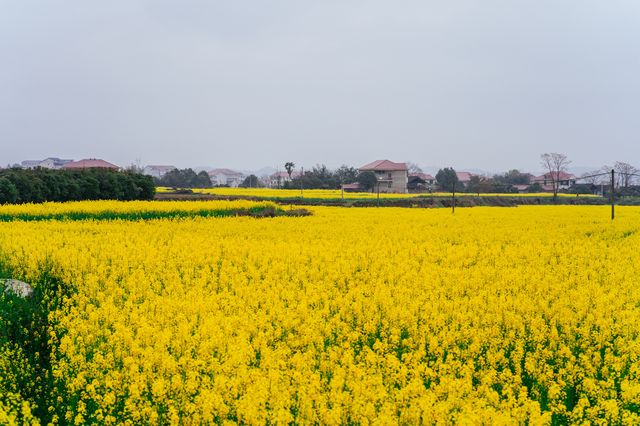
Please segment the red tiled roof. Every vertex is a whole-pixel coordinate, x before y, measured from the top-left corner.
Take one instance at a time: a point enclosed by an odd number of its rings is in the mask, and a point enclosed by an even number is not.
[[[426,181],[435,179],[432,175],[423,173],[413,173],[409,174],[409,177],[418,177]]]
[[[387,160],[378,160],[371,163],[365,165],[359,168],[359,170],[364,171],[404,171],[408,170],[406,163],[397,163]]]
[[[572,174],[564,172],[553,172],[551,173],[546,173],[540,176],[534,178],[533,181],[541,182],[542,181],[546,180],[550,180],[555,177],[555,180],[560,181],[571,180],[576,179],[576,176]]]
[[[469,172],[456,172],[457,178],[458,176],[458,181],[463,182],[468,182],[471,180],[472,174]]]
[[[360,189],[362,188],[360,184],[358,183],[352,183],[350,184],[343,184],[342,187],[344,189],[352,189],[357,190],[355,189]]]
[[[65,169],[83,169],[96,168],[119,169],[120,167],[113,164],[100,159],[84,159],[82,160],[70,162],[62,166]]]
[[[274,179],[279,177],[282,178],[289,178],[289,176],[287,172],[285,171],[281,171],[279,172],[273,173],[273,174],[269,176]],[[299,171],[292,171],[291,177],[293,178],[301,176],[301,172]]]
[[[208,174],[211,176],[221,174],[231,176],[238,176],[243,174],[229,169],[223,168],[220,169],[214,169],[209,171]]]

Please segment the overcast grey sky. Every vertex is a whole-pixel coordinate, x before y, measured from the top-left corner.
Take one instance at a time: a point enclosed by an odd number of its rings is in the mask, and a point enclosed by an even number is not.
[[[509,168],[539,169],[539,153],[550,151],[565,152],[577,166],[596,166],[622,159],[640,166],[640,0],[502,0],[382,1],[330,0],[314,1],[112,0],[99,2],[82,0],[0,0],[0,163],[55,156],[72,158],[99,157],[123,166],[139,158],[143,164],[173,164],[180,167],[206,165],[245,169],[282,165],[286,160],[309,166],[316,163],[361,165],[376,159],[409,160],[425,166],[437,165],[498,171]]]

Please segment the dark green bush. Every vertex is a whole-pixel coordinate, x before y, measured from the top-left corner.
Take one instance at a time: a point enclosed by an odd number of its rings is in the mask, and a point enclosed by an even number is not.
[[[0,203],[20,203],[52,201],[68,201],[108,199],[119,200],[152,200],[156,192],[153,180],[150,176],[129,172],[123,172],[105,169],[55,170],[39,168],[35,169],[23,169],[13,168],[0,170]]]

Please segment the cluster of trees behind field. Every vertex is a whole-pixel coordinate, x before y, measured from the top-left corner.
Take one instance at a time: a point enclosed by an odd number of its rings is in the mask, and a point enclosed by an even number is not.
[[[531,175],[527,173],[523,173],[516,169],[511,170],[503,174],[496,174],[491,177],[481,176],[475,175],[470,178],[470,181],[463,184],[459,181],[456,171],[452,168],[445,168],[439,170],[435,177],[440,190],[451,192],[454,188],[459,192],[482,193],[512,193],[519,192],[514,185],[529,185],[531,182]],[[539,184],[534,184],[529,186],[528,190],[531,192],[538,192],[542,189]]]
[[[153,179],[149,176],[127,171],[123,172],[105,169],[55,170],[42,168],[28,169],[11,168],[0,170],[0,203],[21,203],[53,201],[61,202],[66,201],[109,199],[118,200],[148,200],[153,199],[155,192],[155,185]]]
[[[487,176],[473,175],[469,182],[460,182],[454,168],[441,168],[435,176],[436,184],[430,189],[449,192],[455,187],[457,192],[476,193],[519,193],[517,186],[526,186],[525,192],[537,193],[545,190],[540,184],[532,181],[533,176],[514,168],[504,173]],[[296,169],[294,162],[286,162],[285,168],[291,179],[282,181],[277,187],[285,189],[338,189],[344,184],[359,183],[364,191],[374,191],[377,180],[373,172],[360,172],[355,167],[344,165],[332,170],[322,163],[306,170]],[[609,190],[608,172],[612,169],[616,170],[616,185],[619,195],[640,195],[640,187],[634,186],[635,181],[631,175],[639,171],[625,162],[617,162],[612,166],[604,166],[599,170],[587,174],[600,177],[584,179],[578,176],[578,183],[571,188],[562,191],[573,193],[592,193],[602,190],[603,184],[605,192]],[[156,185],[177,188],[205,188],[213,186],[209,175],[204,171],[197,173],[190,168],[186,169],[176,169],[155,180]],[[541,164],[547,173],[565,172],[570,161],[560,154],[552,154],[558,164]],[[253,174],[246,177],[239,186],[256,188],[265,186],[265,182]],[[416,164],[408,163],[410,175],[423,172]]]
[[[377,180],[375,174],[369,171],[359,172],[356,168],[344,165],[333,171],[324,165],[316,165],[309,171],[305,170],[303,174],[293,177],[291,181],[283,183],[282,188],[300,188],[301,184],[306,189],[338,189],[342,184],[358,182],[364,190],[369,191],[374,190]],[[503,174],[497,174],[491,177],[472,176],[471,181],[463,185],[458,179],[456,172],[453,168],[444,168],[439,170],[435,177],[438,189],[445,191],[451,191],[455,183],[457,191],[464,192],[498,193],[517,192],[513,185],[525,185],[530,183],[531,175],[517,170],[511,170]],[[422,173],[421,169],[414,164],[409,163],[409,174]],[[532,185],[532,192],[537,192],[542,189],[538,185]]]
[[[210,177],[206,171],[196,172],[190,168],[186,169],[175,169],[168,172],[161,178],[156,178],[155,183],[159,186],[179,188],[207,188],[213,186]]]

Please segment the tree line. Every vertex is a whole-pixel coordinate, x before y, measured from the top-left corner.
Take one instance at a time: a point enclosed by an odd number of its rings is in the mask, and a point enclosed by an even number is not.
[[[105,169],[57,170],[41,168],[29,169],[10,168],[0,170],[0,203],[36,203],[50,201],[62,202],[67,201],[110,199],[115,200],[149,200],[154,198],[155,192],[155,185],[152,177],[127,171],[123,172]]]
[[[155,183],[159,186],[178,188],[207,188],[213,186],[210,177],[206,171],[196,172],[190,168],[186,169],[174,169],[168,172],[160,178],[154,178]]]
[[[344,184],[359,183],[362,189],[366,191],[373,190],[377,181],[375,174],[370,171],[361,172],[353,166],[343,165],[334,170],[330,169],[325,164],[318,164],[314,166],[309,170],[300,170],[300,173],[294,176],[293,173],[296,163],[290,162],[285,163],[285,169],[290,179],[282,182],[279,186],[285,189],[296,189],[300,188],[309,189],[339,189]]]
[[[540,182],[533,182],[533,175],[513,169],[503,173],[486,176],[472,175],[469,181],[461,182],[456,171],[452,167],[440,169],[435,177],[435,184],[423,186],[422,190],[437,190],[449,192],[453,191],[471,193],[516,193],[522,191],[534,193],[550,190],[554,195],[561,191],[572,193],[596,193],[604,178],[597,180],[576,177],[577,183],[568,189],[563,187],[558,176],[566,172],[571,161],[564,154],[554,153],[541,154],[540,165],[549,177],[548,182],[544,188]],[[323,164],[318,164],[309,169],[296,169],[296,164],[290,161],[283,164],[289,179],[277,179],[276,183],[268,182],[278,188],[291,189],[338,189],[344,184],[358,183],[363,191],[372,191],[376,189],[377,179],[375,173],[369,171],[361,172],[352,166],[344,165],[332,170]],[[208,174],[204,171],[197,173],[190,169],[176,169],[166,174],[160,179],[155,179],[156,185],[178,188],[203,188],[213,186]],[[627,192],[637,192],[632,186],[634,173],[638,173],[638,169],[626,163],[617,162],[612,167],[604,166],[598,173],[614,168],[616,172],[616,187],[625,188]],[[265,182],[253,174],[246,177],[239,186],[256,188],[265,186]],[[423,172],[416,164],[408,162],[409,175]]]

